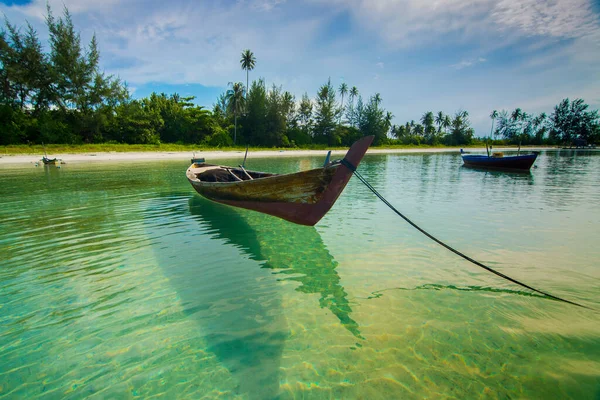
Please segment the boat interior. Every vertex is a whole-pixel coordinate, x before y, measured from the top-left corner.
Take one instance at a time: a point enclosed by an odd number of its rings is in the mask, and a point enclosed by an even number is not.
[[[193,172],[197,179],[204,182],[235,182],[251,180],[273,176],[278,175],[269,173],[250,171],[247,170],[241,166],[237,167],[231,167],[212,165],[194,165]]]

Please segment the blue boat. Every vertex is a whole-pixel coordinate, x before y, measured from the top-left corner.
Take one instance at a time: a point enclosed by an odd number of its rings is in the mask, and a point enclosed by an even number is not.
[[[530,170],[538,155],[538,152],[534,152],[530,154],[511,156],[504,156],[503,153],[492,153],[492,155],[468,155],[461,149],[461,153],[464,165],[468,167],[500,169],[505,170],[526,171]]]

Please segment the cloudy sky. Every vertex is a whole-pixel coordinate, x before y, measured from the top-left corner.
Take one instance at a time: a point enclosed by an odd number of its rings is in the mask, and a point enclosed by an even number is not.
[[[582,98],[594,108],[600,108],[600,0],[322,0],[49,0],[55,15],[67,6],[84,41],[89,41],[95,31],[99,43],[102,69],[126,81],[135,97],[143,97],[154,91],[196,96],[198,104],[211,106],[230,81],[246,81],[239,63],[241,51],[249,47],[255,54],[258,63],[250,78],[264,77],[268,85],[276,84],[300,97],[305,91],[313,98],[319,86],[329,78],[336,87],[343,82],[356,87],[366,97],[380,92],[385,108],[393,112],[395,124],[418,118],[426,111],[453,113],[460,109],[468,110],[477,135],[489,134],[491,110],[522,108],[529,113],[548,112],[563,98]],[[44,44],[48,35],[44,23],[46,0],[0,0],[0,9],[13,24],[22,25],[28,20],[37,30]]]

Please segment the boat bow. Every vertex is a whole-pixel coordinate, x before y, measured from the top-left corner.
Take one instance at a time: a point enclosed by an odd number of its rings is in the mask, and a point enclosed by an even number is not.
[[[187,174],[188,179],[197,192],[208,199],[228,205],[252,210],[276,216],[294,223],[311,226],[316,224],[331,208],[345,187],[351,177],[353,172],[360,163],[373,139],[373,135],[361,139],[353,144],[341,162],[331,162],[321,168],[291,174],[281,175],[266,174],[243,170],[249,177],[240,176],[242,171],[235,168],[202,164],[198,166],[194,164],[188,169]],[[216,180],[211,182],[201,179],[208,172],[213,170],[226,171],[235,177],[226,182]]]

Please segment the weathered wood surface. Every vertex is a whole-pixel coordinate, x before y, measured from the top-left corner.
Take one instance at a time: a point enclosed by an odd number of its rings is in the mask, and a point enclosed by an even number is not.
[[[306,203],[311,204],[317,202],[334,175],[335,171],[339,166],[316,169],[293,174],[279,175],[240,182],[203,182],[190,180],[195,189],[202,195],[214,200],[234,200],[272,202]],[[188,176],[196,176],[201,169],[191,168]]]
[[[374,137],[370,136],[361,139],[354,143],[345,156],[347,164],[331,163],[321,168],[291,174],[277,175],[246,171],[254,179],[249,179],[240,168],[203,164],[192,164],[185,174],[197,193],[211,200],[236,207],[248,209],[272,215],[299,224],[312,226],[318,222],[331,208],[352,176],[353,170],[346,165],[358,166]],[[244,180],[240,182],[229,175],[233,173]]]

